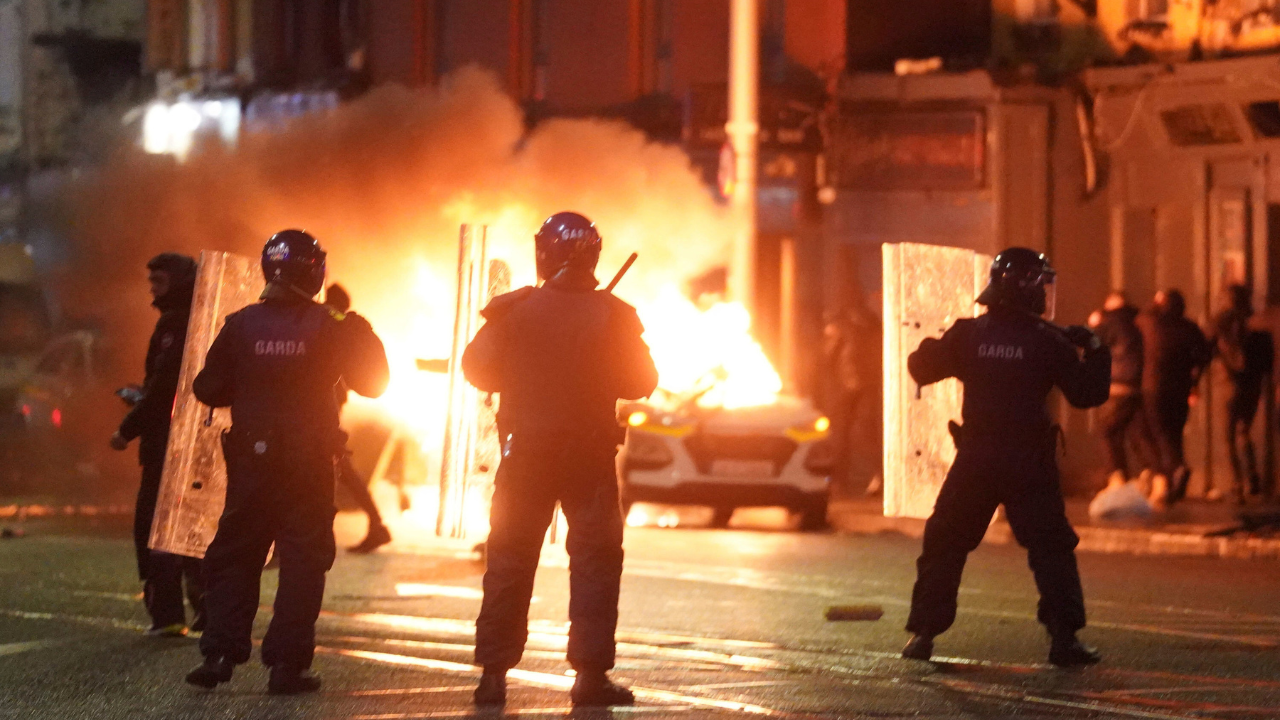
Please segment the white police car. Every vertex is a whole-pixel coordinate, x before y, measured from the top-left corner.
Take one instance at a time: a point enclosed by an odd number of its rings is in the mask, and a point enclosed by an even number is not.
[[[804,399],[782,396],[773,404],[736,409],[704,408],[688,402],[676,409],[665,409],[654,403],[629,403],[620,410],[627,427],[627,438],[617,460],[624,510],[637,502],[667,505],[699,505],[714,508],[712,526],[725,527],[737,507],[782,506],[800,515],[800,528],[808,530],[825,528],[833,453],[827,439],[830,422]]]

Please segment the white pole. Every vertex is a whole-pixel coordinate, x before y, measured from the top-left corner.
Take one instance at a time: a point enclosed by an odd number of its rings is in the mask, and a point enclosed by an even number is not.
[[[736,230],[730,261],[728,287],[730,298],[741,303],[750,311],[754,310],[756,208],[756,180],[758,133],[758,54],[759,32],[758,0],[731,0],[729,114],[726,132],[735,153],[735,172],[732,200]]]

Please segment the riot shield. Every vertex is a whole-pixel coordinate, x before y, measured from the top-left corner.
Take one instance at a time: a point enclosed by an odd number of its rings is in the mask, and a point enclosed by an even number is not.
[[[225,408],[212,410],[193,397],[192,384],[197,373],[203,368],[207,352],[227,315],[257,301],[265,284],[258,259],[222,252],[205,251],[201,253],[165,464],[149,544],[152,549],[201,559],[216,530],[225,499],[226,471],[220,444],[221,433],[230,426],[230,411]]]
[[[511,272],[504,261],[487,259],[486,226],[463,225],[460,231],[457,297],[454,335],[448,373],[448,399],[440,478],[440,499],[436,531],[439,536],[457,538],[477,537],[487,534],[488,511],[493,488],[493,481],[501,455],[496,421],[497,397],[480,393],[464,379],[461,369],[462,354],[482,323],[480,312],[493,297],[510,290]]]
[[[938,337],[958,319],[977,315],[980,307],[974,303],[984,284],[992,257],[969,250],[909,243],[883,245],[884,373],[884,516],[928,518],[956,451],[947,423],[960,420],[963,395],[959,381],[951,379],[919,389],[907,371],[907,357],[925,337]]]

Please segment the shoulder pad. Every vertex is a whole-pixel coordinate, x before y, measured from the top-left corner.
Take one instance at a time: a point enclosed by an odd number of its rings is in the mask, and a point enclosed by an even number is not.
[[[488,320],[495,320],[510,312],[517,304],[528,298],[535,292],[536,288],[531,285],[494,297],[485,308],[481,311],[481,315]]]

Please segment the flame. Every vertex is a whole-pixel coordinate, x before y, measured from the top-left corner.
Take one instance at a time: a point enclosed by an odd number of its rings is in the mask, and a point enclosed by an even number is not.
[[[639,306],[638,311],[646,328],[645,339],[649,345],[659,372],[659,386],[667,394],[678,399],[697,396],[697,403],[705,407],[743,408],[770,404],[776,401],[782,386],[781,380],[760,346],[750,334],[751,317],[745,307],[735,302],[718,302],[703,311],[673,286],[665,286],[653,301]]]
[[[416,453],[421,451],[425,477],[411,477],[403,490],[411,505],[401,518],[415,526],[434,528],[439,510],[439,464],[444,432],[448,375],[419,369],[418,359],[447,359],[453,334],[455,269],[418,259],[414,291],[389,318],[384,310],[378,317],[380,326],[392,329],[383,336],[393,371],[388,391],[378,400],[355,399],[353,409],[396,428],[393,440],[411,436]],[[783,384],[760,346],[751,336],[751,314],[739,303],[717,302],[702,308],[681,293],[675,284],[668,284],[636,304],[659,374],[659,401],[676,405],[692,400],[702,407],[744,408],[774,403]],[[477,491],[467,497],[463,511],[467,534],[482,537],[488,530],[488,497]],[[507,254],[507,222],[490,230],[491,245],[499,258]],[[678,515],[668,512],[652,517],[633,517],[631,523],[673,526],[679,523]],[[531,262],[511,262],[518,278],[532,275]],[[520,215],[514,210],[507,217]]]

